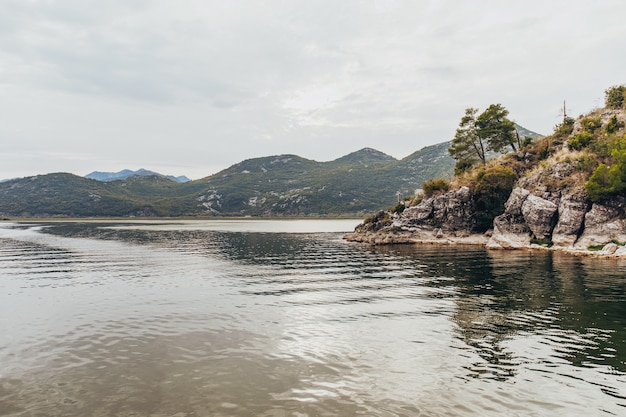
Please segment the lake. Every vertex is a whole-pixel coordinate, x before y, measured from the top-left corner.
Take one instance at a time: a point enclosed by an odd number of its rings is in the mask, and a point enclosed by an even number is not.
[[[342,241],[342,233],[353,230],[357,220],[228,220],[218,221],[50,222],[0,223],[0,416],[272,416],[626,416],[626,262],[539,251],[488,251],[480,247],[416,245],[373,247]]]

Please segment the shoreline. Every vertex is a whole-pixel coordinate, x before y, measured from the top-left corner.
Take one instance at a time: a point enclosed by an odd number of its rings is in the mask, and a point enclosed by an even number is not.
[[[190,216],[183,216],[179,217],[4,217],[0,218],[0,222],[26,223],[27,222],[123,222],[152,222],[175,221],[197,221],[244,220],[248,221],[261,220],[283,220],[287,221],[294,220],[351,220],[362,222],[362,218],[351,216],[327,216],[329,217],[321,216],[230,216],[218,217],[204,216],[200,217]]]
[[[428,245],[442,245],[446,246],[455,245],[467,245],[480,246],[488,250],[507,251],[511,250],[548,251],[579,256],[618,260],[626,260],[626,250],[618,252],[607,250],[593,250],[570,247],[549,247],[536,244],[532,244],[515,247],[495,247],[489,245],[490,233],[482,234],[473,234],[451,235],[439,233],[435,235],[426,231],[378,231],[374,232],[368,231],[366,232],[352,232],[344,235],[343,239],[349,242],[368,244],[374,246],[419,244]],[[609,242],[605,247],[611,245]]]

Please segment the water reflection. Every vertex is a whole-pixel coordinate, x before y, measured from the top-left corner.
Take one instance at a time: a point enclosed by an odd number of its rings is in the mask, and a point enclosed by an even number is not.
[[[250,233],[198,230],[159,230],[124,228],[111,228],[111,224],[90,223],[86,224],[69,223],[52,226],[48,232],[64,236],[120,240],[135,244],[151,244],[182,252],[189,250],[196,254],[215,255],[243,264],[262,268],[253,270],[241,269],[240,276],[251,289],[244,289],[245,293],[280,296],[317,292],[351,292],[347,300],[340,297],[308,298],[298,303],[374,302],[396,296],[388,291],[393,287],[402,292],[400,298],[453,298],[456,306],[453,315],[459,338],[476,352],[481,359],[469,368],[471,376],[501,379],[516,375],[515,369],[529,358],[517,357],[506,347],[512,338],[533,333],[539,334],[562,345],[552,354],[578,366],[606,365],[619,372],[626,372],[626,265],[622,262],[577,257],[552,252],[488,251],[473,247],[395,246],[374,248],[353,246],[337,251],[337,235],[321,234]],[[425,297],[422,292],[425,287],[435,289]],[[397,315],[399,311],[367,313]],[[354,289],[355,279],[358,283],[359,296]],[[263,285],[263,291],[253,290],[257,285]],[[390,277],[397,281],[393,284],[386,282]],[[420,294],[414,293],[416,285],[421,289]],[[383,287],[386,291],[372,292]],[[399,280],[404,276],[411,280]]]
[[[468,376],[504,380],[516,375],[520,367],[540,360],[548,364],[565,360],[577,367],[601,366],[620,373],[626,372],[626,265],[621,262],[576,257],[552,252],[498,251],[467,250],[459,251],[453,248],[407,247],[377,249],[379,252],[400,254],[413,259],[422,267],[426,266],[427,275],[454,277],[456,311],[453,316],[459,338],[481,358],[468,368]],[[543,348],[536,346],[520,346],[533,337],[541,337],[540,343],[551,347],[546,357],[537,358],[536,354]],[[435,281],[434,285],[441,285],[441,281]]]
[[[0,410],[11,416],[52,415],[147,415],[156,416],[229,415],[359,415],[398,416],[549,415],[618,414],[626,404],[626,310],[626,264],[617,262],[580,258],[544,252],[492,252],[473,247],[402,246],[376,248],[343,242],[339,233],[309,233],[305,234],[183,229],[143,224],[141,228],[109,223],[45,223],[42,230],[20,226],[13,235],[0,229],[1,306],[12,313],[3,315],[0,342]]]

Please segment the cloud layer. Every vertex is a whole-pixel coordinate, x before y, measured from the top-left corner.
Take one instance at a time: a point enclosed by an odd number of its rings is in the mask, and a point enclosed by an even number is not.
[[[0,7],[0,179],[61,170],[84,174],[90,171],[140,167],[199,178],[246,158],[290,152],[316,160],[329,160],[367,146],[402,158],[424,146],[450,139],[465,108],[502,103],[517,122],[530,129],[547,134],[559,119],[559,110],[565,98],[574,116],[601,104],[605,87],[624,83],[626,28],[623,22],[626,6],[621,0],[500,2],[494,1],[282,1],[110,0],[105,2],[64,0],[4,0]]]

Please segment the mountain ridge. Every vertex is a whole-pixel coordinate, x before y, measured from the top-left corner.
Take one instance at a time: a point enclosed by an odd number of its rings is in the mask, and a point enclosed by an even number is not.
[[[151,176],[155,175],[164,177],[174,181],[182,183],[191,181],[187,176],[176,176],[160,174],[160,173],[141,168],[134,171],[129,169],[125,169],[117,172],[112,172],[94,171],[84,176],[85,178],[94,179],[100,181],[107,182],[111,181],[122,180],[132,176]]]
[[[144,175],[133,175],[120,179],[105,181],[81,177],[65,173],[54,173],[0,182],[0,215],[7,217],[95,217],[160,216],[164,217],[197,216],[362,216],[396,201],[399,195],[413,195],[423,182],[432,178],[452,176],[454,161],[447,152],[450,141],[425,147],[400,160],[372,148],[364,148],[327,162],[319,162],[291,154],[275,155],[244,160],[212,175],[196,180],[180,183],[152,171],[143,170]]]

